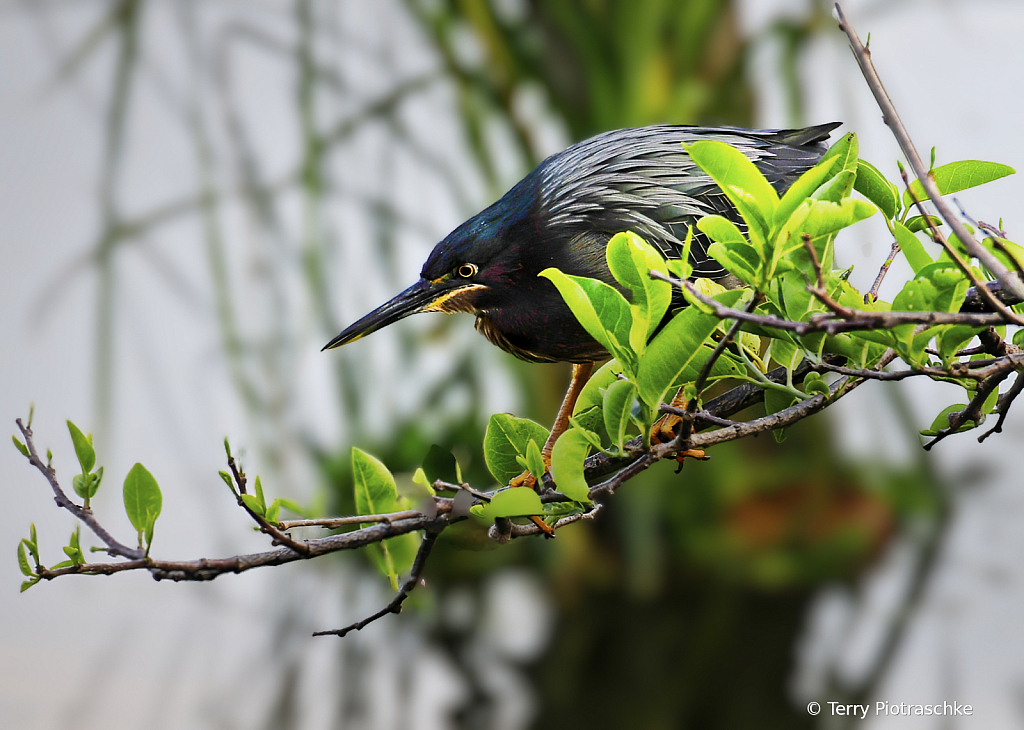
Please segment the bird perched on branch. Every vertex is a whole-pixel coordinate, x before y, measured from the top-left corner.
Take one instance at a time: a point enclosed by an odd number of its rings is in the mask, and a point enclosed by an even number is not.
[[[795,130],[756,130],[663,125],[607,132],[577,144],[546,159],[499,200],[458,227],[433,249],[422,269],[420,280],[340,333],[324,349],[347,344],[416,312],[466,312],[476,315],[476,328],[497,346],[521,359],[538,362],[568,361],[575,364],[573,383],[545,449],[546,458],[579,392],[595,361],[606,359],[609,355],[579,324],[551,282],[537,274],[552,266],[565,273],[596,278],[618,287],[607,266],[605,251],[610,238],[618,232],[630,229],[670,258],[679,258],[688,227],[706,214],[722,214],[742,226],[742,220],[719,188],[690,158],[681,144],[711,139],[734,145],[752,160],[780,194],[826,153],[825,141],[840,122]],[[708,240],[696,234],[690,251],[695,276],[727,281],[729,275],[707,252]]]
[[[725,127],[655,126],[606,132],[549,157],[495,203],[461,225],[434,247],[422,269],[420,280],[340,333],[324,349],[334,348],[354,341],[416,312],[467,312],[476,315],[476,328],[501,349],[527,361],[584,363],[603,360],[609,356],[580,326],[551,282],[537,275],[550,266],[565,273],[596,278],[618,287],[608,269],[604,250],[616,232],[632,230],[670,258],[679,258],[688,227],[706,214],[722,214],[742,226],[742,220],[719,188],[690,158],[681,144],[711,139],[733,144],[752,160],[780,194],[825,154],[827,137],[839,122],[797,130],[749,130]],[[695,276],[724,280],[728,273],[706,253],[707,240],[697,233],[690,252]]]

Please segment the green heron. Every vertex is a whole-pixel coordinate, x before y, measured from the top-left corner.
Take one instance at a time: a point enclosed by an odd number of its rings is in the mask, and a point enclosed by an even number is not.
[[[607,358],[609,354],[583,330],[551,282],[537,275],[547,267],[556,267],[566,274],[593,277],[618,287],[609,271],[604,251],[613,234],[631,229],[670,258],[679,258],[688,227],[706,214],[719,213],[742,225],[738,214],[712,179],[696,166],[681,144],[713,139],[734,145],[753,161],[780,194],[824,155],[828,134],[842,123],[831,123],[798,130],[750,130],[730,127],[658,126],[611,131],[578,143],[548,158],[495,203],[466,221],[435,246],[423,267],[419,281],[341,332],[324,350],[347,344],[412,314],[422,312],[473,313],[477,329],[498,347],[528,362],[574,362],[573,381],[544,452],[546,460],[594,363]],[[709,277],[730,286],[730,276],[707,252],[708,241],[699,234],[694,237],[690,255],[695,277]]]

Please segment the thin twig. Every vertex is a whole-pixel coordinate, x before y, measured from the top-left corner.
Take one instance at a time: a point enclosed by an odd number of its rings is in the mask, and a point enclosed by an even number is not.
[[[188,581],[208,581],[226,573],[239,573],[260,567],[286,564],[346,550],[356,549],[407,533],[428,530],[438,531],[465,518],[449,515],[450,510],[433,518],[423,516],[413,519],[404,519],[389,523],[381,523],[357,530],[308,541],[309,553],[304,555],[286,547],[263,552],[220,558],[179,561],[148,558],[122,562],[85,564],[55,570],[43,569],[39,576],[48,580],[67,574],[107,574],[129,570],[147,569],[156,580]]]
[[[695,421],[704,421],[715,425],[724,426],[730,426],[735,425],[741,422],[718,417],[705,410],[700,410],[693,414]],[[684,416],[686,411],[670,404],[663,404],[659,407],[661,412],[679,416]]]
[[[259,526],[261,531],[271,536],[273,544],[281,544],[286,546],[298,553],[309,556],[310,549],[307,542],[299,542],[267,521],[264,516],[257,513],[239,496],[237,502]],[[229,452],[228,457],[228,463],[239,491],[239,495],[246,495],[246,475],[237,465],[233,456]]]
[[[504,543],[514,538],[538,535],[543,532],[535,523],[519,524],[508,521],[507,528],[499,542]],[[585,512],[580,512],[560,518],[552,527],[554,531],[576,522],[594,520],[603,510],[603,504],[597,503],[589,510]],[[489,534],[497,533],[498,531],[492,529]]]
[[[447,482],[440,480],[436,480],[433,484],[435,491],[449,490],[450,491],[464,491],[482,501],[487,502],[491,501],[491,494],[479,491],[467,483],[458,484]]]
[[[901,168],[900,173],[909,195],[920,213],[928,224],[932,238],[939,243],[961,271],[965,274],[982,299],[987,303],[992,310],[1001,313],[1010,321],[1016,324],[1024,324],[1024,320],[1007,308],[978,277],[970,265],[962,259],[958,251],[954,248],[929,215],[910,184],[905,170]]]
[[[333,529],[356,524],[367,524],[383,522],[392,522],[396,520],[413,518],[424,516],[422,512],[415,510],[406,510],[399,512],[384,514],[361,515],[282,521],[277,523],[277,527],[281,530],[288,530],[303,527],[318,527],[326,529]]]
[[[948,415],[949,426],[942,430],[929,442],[924,445],[924,450],[929,450],[942,440],[955,433],[965,424],[970,421],[974,422],[976,426],[981,424],[985,418],[984,405],[988,398],[1010,374],[1013,371],[998,372],[980,383],[975,394],[965,409]]]
[[[1019,277],[1010,271],[992,254],[979,243],[974,238],[942,197],[929,170],[924,164],[884,88],[870,57],[870,52],[861,42],[854,28],[848,23],[840,6],[837,2],[835,6],[841,29],[847,36],[865,79],[883,115],[884,121],[890,128],[923,188],[941,216],[965,246],[969,254],[980,261],[1000,282],[1005,289],[1024,298],[1024,288]]]
[[[1007,238],[1007,233],[995,226],[982,221],[978,221],[977,224],[979,228],[988,232],[999,238]],[[961,205],[960,209],[966,216],[966,213]]]
[[[731,326],[725,336],[721,339],[705,362],[693,384],[694,392],[694,397],[687,403],[686,408],[681,417],[680,431],[674,440],[679,447],[679,452],[685,452],[689,450],[689,439],[700,400],[701,395],[715,364],[735,337],[742,325],[742,321],[736,320]],[[751,292],[751,297],[742,310],[750,314],[758,303],[759,298],[756,292]]]
[[[990,436],[995,433],[1001,433],[1004,422],[1014,401],[1024,389],[1024,373],[1019,371],[1012,386],[1004,393],[999,396],[996,409],[999,415],[996,425],[990,430],[978,437],[978,442],[981,443]]]
[[[793,321],[767,315],[759,315],[728,307],[705,295],[690,282],[679,280],[653,271],[651,277],[667,281],[675,286],[682,288],[706,305],[721,319],[736,319],[765,328],[789,331],[801,336],[818,332],[831,334],[892,328],[902,324],[924,324],[928,325],[959,324],[975,327],[997,326],[1008,322],[1000,313],[890,312],[878,312],[857,310],[839,305],[826,296],[836,309],[835,314],[844,318],[835,319],[826,315],[805,321]]]
[[[15,421],[22,434],[29,452],[29,462],[41,472],[47,480],[54,492],[56,505],[69,511],[85,524],[107,547],[108,553],[132,560],[141,560],[144,556],[144,551],[137,549],[131,548],[119,542],[105,529],[101,526],[94,516],[91,510],[78,505],[68,498],[57,481],[55,470],[49,465],[44,463],[37,453],[31,428],[23,424],[20,418]]]
[[[897,381],[916,376],[923,375],[933,378],[970,378],[980,382],[996,375],[1014,370],[1024,364],[1024,358],[1019,355],[1009,355],[1002,357],[970,362],[953,362],[948,369],[927,367],[895,371],[879,371],[838,366],[827,363],[816,363],[811,365],[812,370],[832,372],[849,376],[885,381]]]
[[[884,279],[895,259],[901,250],[898,241],[893,241],[889,254],[883,263],[878,273],[870,290],[864,297],[865,305],[878,300],[879,289]]]
[[[389,614],[401,612],[402,605],[419,583],[428,558],[440,532],[427,531],[424,535],[413,563],[409,577],[401,586],[395,598],[386,606],[375,614],[341,629],[314,632],[312,636],[321,636],[332,635],[343,637],[350,632],[360,630],[369,624]]]

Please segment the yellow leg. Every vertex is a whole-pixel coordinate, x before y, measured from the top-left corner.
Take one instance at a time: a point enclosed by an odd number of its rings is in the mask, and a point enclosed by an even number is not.
[[[550,434],[542,450],[542,454],[546,468],[550,468],[550,460],[554,445],[558,438],[567,430],[570,419],[581,391],[588,381],[593,371],[594,362],[587,362],[573,365],[571,382],[560,407]]]
[[[679,416],[672,414],[665,414],[657,420],[652,428],[651,437],[653,443],[666,443],[674,439],[676,435],[675,431],[681,420]],[[676,408],[684,409],[687,405],[684,392],[684,388],[678,389],[669,405]]]
[[[681,417],[674,414],[665,414],[656,421],[652,428],[651,439],[653,443],[667,443],[676,438],[676,430],[681,422]],[[681,468],[685,458],[695,458],[699,460],[706,460],[710,458],[702,449],[691,449],[676,454],[676,458]],[[684,392],[684,388],[680,388],[676,393],[670,403],[673,407],[683,409],[688,405]]]
[[[561,405],[550,433],[542,450],[543,461],[546,469],[550,469],[551,455],[556,441],[568,428],[569,421],[581,391],[589,379],[594,367],[594,362],[588,362],[573,365],[571,382]],[[536,483],[536,477],[528,472],[524,472],[510,482],[510,487],[534,487]],[[535,516],[529,519],[542,530],[546,536],[554,537],[554,530],[544,522],[542,518]]]

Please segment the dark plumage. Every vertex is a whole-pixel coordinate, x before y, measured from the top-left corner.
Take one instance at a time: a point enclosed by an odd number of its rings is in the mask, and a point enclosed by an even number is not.
[[[825,140],[839,122],[798,130],[749,130],[726,127],[657,126],[608,132],[579,143],[548,158],[495,203],[458,227],[434,248],[423,267],[420,281],[343,331],[325,349],[350,342],[418,311],[474,312],[477,328],[494,344],[524,360],[586,362],[604,359],[608,354],[580,327],[551,282],[536,275],[551,266],[566,273],[597,278],[615,286],[604,256],[609,237],[622,230],[632,230],[670,257],[680,257],[687,227],[706,214],[719,213],[741,224],[738,214],[712,180],[696,166],[681,145],[709,138],[733,144],[749,157],[781,194],[826,152]],[[690,253],[696,276],[724,279],[727,272],[707,254],[707,241],[697,235]]]

